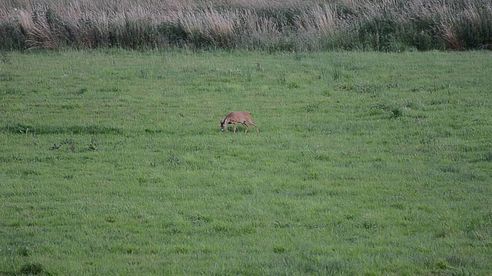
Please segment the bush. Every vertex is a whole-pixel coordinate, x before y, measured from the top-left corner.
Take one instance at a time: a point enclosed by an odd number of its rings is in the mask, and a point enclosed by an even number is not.
[[[472,49],[481,48],[488,45],[492,45],[492,9],[490,7],[478,7],[472,6],[461,15],[457,19],[454,24],[454,29],[456,36],[462,42],[461,44],[463,49]]]
[[[0,49],[7,50],[26,49],[26,38],[19,25],[13,22],[6,21],[2,22],[0,20]]]

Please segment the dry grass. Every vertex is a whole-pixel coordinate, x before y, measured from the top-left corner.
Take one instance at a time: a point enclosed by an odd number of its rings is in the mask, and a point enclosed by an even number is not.
[[[38,1],[20,0],[4,0],[0,4],[0,47],[5,49],[28,48],[58,48],[67,46],[81,48],[108,47],[143,48],[159,48],[173,46],[263,49],[278,50],[316,50],[330,48],[365,48],[379,50],[399,50],[403,48],[432,49],[463,49],[487,47],[492,44],[492,2],[485,0],[409,0],[358,1],[352,0],[313,0],[309,1],[293,0],[280,1],[252,0],[222,0],[213,2],[197,0],[168,0],[164,1],[150,0],[139,1],[129,0],[118,1],[114,0],[93,1],[87,0],[63,1],[45,0]]]

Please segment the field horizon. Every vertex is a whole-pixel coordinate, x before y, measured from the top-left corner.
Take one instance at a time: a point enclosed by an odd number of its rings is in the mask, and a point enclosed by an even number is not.
[[[102,49],[73,51],[5,52],[0,59],[0,260],[0,274],[12,275],[147,274],[236,274],[259,275],[270,274],[375,275],[388,274],[489,275],[492,271],[492,210],[492,139],[492,57],[488,51],[383,53],[377,52],[326,52],[306,53],[242,51],[136,51]],[[261,133],[220,133],[219,122],[230,111],[251,111]]]

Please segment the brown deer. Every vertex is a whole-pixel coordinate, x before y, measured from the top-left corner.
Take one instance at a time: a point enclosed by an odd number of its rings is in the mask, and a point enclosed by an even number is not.
[[[246,127],[245,132],[246,134],[250,126],[254,126],[256,129],[257,133],[260,131],[252,119],[251,113],[247,112],[230,112],[224,119],[220,121],[220,125],[221,131],[227,130],[228,125],[231,124],[233,125],[233,130],[235,134],[236,132],[236,128],[237,124],[241,124],[245,126]]]

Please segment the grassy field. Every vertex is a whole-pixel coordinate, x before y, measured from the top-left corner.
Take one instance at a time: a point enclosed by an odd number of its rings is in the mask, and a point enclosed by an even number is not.
[[[4,53],[0,60],[0,274],[41,273],[56,275],[93,274],[311,274],[395,274],[486,275],[492,273],[492,139],[492,57],[490,52],[435,52],[394,54],[347,52],[296,54],[249,52],[137,52],[116,50]],[[261,133],[220,133],[219,120],[230,110],[251,110]]]

